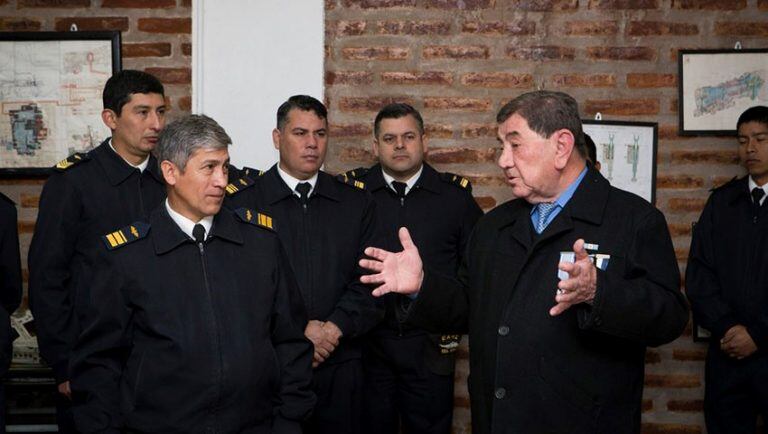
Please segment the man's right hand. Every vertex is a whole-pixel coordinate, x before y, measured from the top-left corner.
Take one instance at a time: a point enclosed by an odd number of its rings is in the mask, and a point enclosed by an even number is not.
[[[63,395],[65,396],[69,399],[71,399],[71,394],[70,383],[71,382],[68,381],[58,384],[58,392]]]
[[[322,321],[314,320],[310,320],[305,329],[305,336],[314,344],[314,353],[312,366],[316,367],[327,359],[339,344],[338,338],[332,338],[324,328],[324,324]]]
[[[365,254],[373,259],[363,259],[359,261],[360,266],[375,273],[361,276],[361,282],[367,284],[378,284],[371,294],[378,297],[390,292],[405,294],[415,294],[420,290],[424,276],[422,261],[417,248],[413,242],[407,229],[402,227],[398,233],[403,250],[397,253],[390,252],[382,249],[370,247],[365,249]]]

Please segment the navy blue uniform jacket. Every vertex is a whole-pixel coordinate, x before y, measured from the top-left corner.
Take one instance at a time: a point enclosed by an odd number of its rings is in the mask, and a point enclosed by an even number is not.
[[[12,332],[10,326],[10,315],[19,307],[22,296],[22,280],[20,263],[19,242],[17,228],[17,214],[15,203],[0,192],[0,378],[4,375],[10,364],[12,357]]]

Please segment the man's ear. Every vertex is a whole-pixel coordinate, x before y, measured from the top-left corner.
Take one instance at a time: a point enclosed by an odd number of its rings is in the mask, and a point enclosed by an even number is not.
[[[280,149],[281,132],[278,128],[274,128],[272,132],[273,145],[275,149],[279,151]]]
[[[117,127],[117,120],[118,116],[113,110],[109,109],[104,109],[101,113],[102,120],[105,125],[111,130],[115,130]]]
[[[379,142],[377,138],[374,138],[372,144],[372,151],[375,157],[378,158],[379,158]]]
[[[428,151],[428,147],[429,137],[426,133],[424,134],[422,134],[422,150],[424,155],[427,155]]]
[[[164,179],[167,184],[173,186],[177,183],[180,173],[180,169],[173,163],[167,160],[163,160],[160,164],[160,168]]]
[[[561,129],[553,133],[553,138],[556,146],[555,163],[556,169],[561,170],[565,167],[570,159],[573,152],[578,152],[575,148],[575,138],[571,131],[565,129]]]

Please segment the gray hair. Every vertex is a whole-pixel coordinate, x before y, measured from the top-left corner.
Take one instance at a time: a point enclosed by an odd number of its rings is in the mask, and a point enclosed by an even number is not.
[[[577,103],[575,99],[566,93],[550,91],[533,91],[518,96],[503,106],[497,114],[497,121],[500,125],[513,115],[517,114],[526,120],[530,129],[543,137],[549,138],[555,131],[562,129],[568,129],[575,137],[575,145],[582,158],[587,158],[587,150]]]
[[[188,115],[169,123],[162,131],[159,137],[159,141],[155,151],[158,163],[166,160],[172,162],[183,171],[190,157],[199,149],[225,149],[232,144],[232,140],[221,126],[213,119],[204,115]]]

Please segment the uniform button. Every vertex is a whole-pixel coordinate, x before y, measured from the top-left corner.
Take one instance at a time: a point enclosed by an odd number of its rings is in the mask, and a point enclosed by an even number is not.
[[[500,326],[498,329],[498,334],[501,336],[506,336],[508,335],[510,330],[508,326]]]
[[[594,320],[594,324],[597,326],[601,326],[602,325],[602,321],[600,317],[596,317]]]
[[[503,388],[497,388],[495,391],[495,397],[498,399],[503,399],[506,395],[506,390]]]

